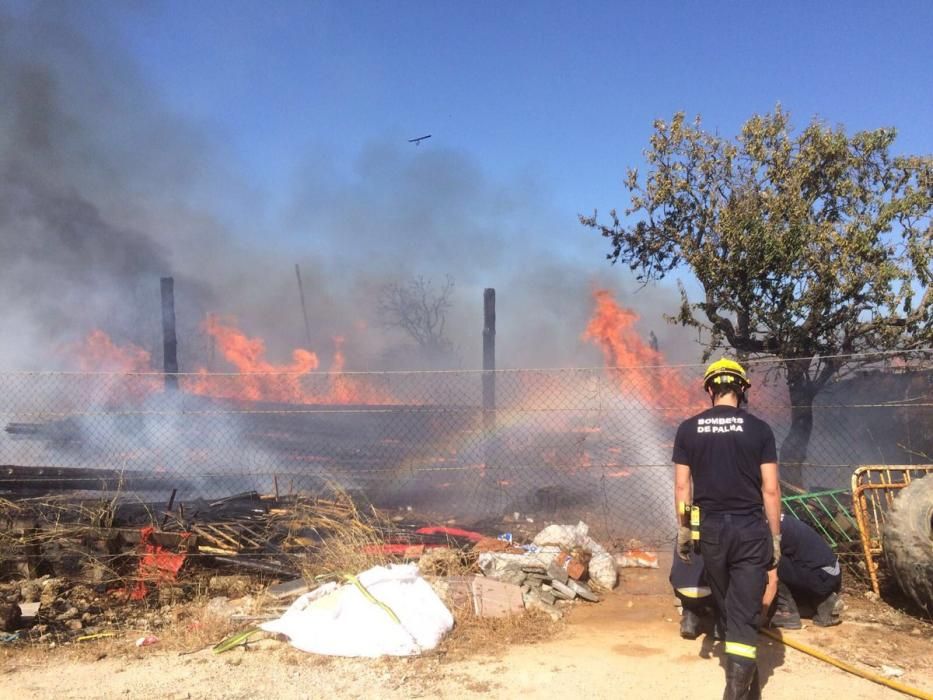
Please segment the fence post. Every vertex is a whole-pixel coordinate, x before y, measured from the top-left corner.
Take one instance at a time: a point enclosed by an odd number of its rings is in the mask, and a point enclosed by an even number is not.
[[[177,389],[178,383],[177,341],[176,336],[173,277],[162,277],[161,283],[162,324],[163,336],[163,365],[165,376],[165,391],[172,391]]]
[[[483,361],[483,371],[482,388],[484,428],[489,431],[495,428],[496,418],[495,412],[496,408],[495,383],[495,336],[496,332],[495,295],[495,288],[485,288],[484,293]]]
[[[312,345],[309,320],[306,308],[306,304],[299,264],[295,263],[295,270],[298,286],[305,331],[306,347],[310,352]]]

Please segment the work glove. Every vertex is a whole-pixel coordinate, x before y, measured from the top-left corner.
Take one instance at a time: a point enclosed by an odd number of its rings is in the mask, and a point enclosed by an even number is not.
[[[692,549],[691,529],[686,526],[680,526],[678,530],[677,541],[677,555],[685,562],[690,562],[690,556]]]
[[[776,569],[781,557],[781,534],[772,534],[773,555],[770,569]]]

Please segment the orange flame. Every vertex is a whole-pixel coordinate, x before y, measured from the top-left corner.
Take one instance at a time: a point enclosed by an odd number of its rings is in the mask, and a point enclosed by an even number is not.
[[[150,353],[142,348],[131,343],[121,346],[117,345],[104,331],[94,330],[80,343],[72,347],[73,355],[77,361],[79,370],[85,372],[139,373],[151,372]]]
[[[162,380],[155,376],[126,376],[152,372],[149,352],[132,343],[117,345],[103,330],[93,330],[83,341],[68,348],[69,357],[76,361],[79,370],[83,372],[97,372],[118,375],[107,380],[105,404],[113,405],[125,400],[136,402],[161,389],[163,385]]]
[[[607,368],[614,369],[613,375],[621,391],[628,395],[634,394],[643,402],[651,406],[672,408],[680,411],[698,409],[704,405],[702,395],[689,386],[675,368],[663,367],[666,363],[663,354],[646,344],[633,327],[639,318],[635,312],[619,305],[608,290],[594,290],[596,307],[583,335],[583,339],[595,343],[601,348]]]
[[[224,359],[243,374],[227,376],[209,375],[205,369],[198,370],[198,377],[183,379],[182,385],[186,391],[197,394],[240,400],[307,404],[388,403],[391,399],[388,395],[366,385],[361,381],[344,375],[345,358],[342,350],[343,338],[335,338],[335,352],[330,374],[326,378],[327,386],[321,391],[315,392],[307,375],[318,368],[319,360],[314,352],[300,348],[293,350],[291,364],[277,365],[267,361],[265,343],[261,338],[249,337],[237,328],[233,319],[223,319],[211,314],[203,321],[202,328],[206,334],[213,338]]]
[[[328,403],[347,404],[351,403],[364,404],[383,404],[392,402],[391,397],[386,393],[368,385],[360,379],[344,375],[345,358],[343,351],[344,338],[336,335],[333,339],[335,347],[333,360],[331,366],[330,384],[328,396],[326,400]]]
[[[267,360],[265,343],[261,338],[248,336],[237,328],[233,319],[225,319],[209,314],[202,324],[202,331],[213,339],[222,356],[240,374],[222,375],[209,373],[206,368],[199,368],[195,375],[180,376],[180,385],[184,391],[198,395],[237,400],[308,404],[384,404],[393,402],[393,398],[385,391],[369,385],[366,380],[345,374],[344,338],[334,337],[335,350],[330,373],[312,379],[308,375],[320,366],[315,352],[300,348],[293,350],[290,363],[278,365]],[[93,330],[83,342],[74,347],[72,355],[81,371],[125,374],[153,372],[150,353],[131,343],[119,346],[102,330]],[[127,378],[125,388],[119,393],[134,399],[158,390],[163,386],[160,377]]]

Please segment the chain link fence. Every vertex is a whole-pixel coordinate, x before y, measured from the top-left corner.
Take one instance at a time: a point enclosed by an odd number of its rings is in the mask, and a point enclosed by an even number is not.
[[[120,493],[162,504],[175,489],[178,499],[215,499],[245,491],[276,493],[348,491],[384,509],[410,509],[429,518],[501,527],[503,516],[570,521],[582,519],[613,538],[636,539],[645,546],[659,546],[672,538],[672,439],[679,421],[709,404],[701,389],[703,366],[495,371],[495,407],[483,408],[482,371],[359,373],[180,374],[173,390],[161,374],[55,373],[0,373],[0,494],[23,496],[54,491]],[[809,489],[847,488],[854,465],[927,463],[933,451],[933,379],[927,354],[909,366],[882,362],[828,385],[814,400],[812,432],[799,486]],[[791,430],[792,416],[786,384],[777,363],[751,363],[750,410],[773,425],[779,447]]]

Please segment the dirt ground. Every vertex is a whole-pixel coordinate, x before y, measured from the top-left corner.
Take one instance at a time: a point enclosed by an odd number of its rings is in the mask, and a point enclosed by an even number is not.
[[[662,570],[626,570],[621,587],[600,604],[577,604],[564,622],[549,626],[545,635],[524,634],[524,641],[508,643],[499,635],[455,634],[442,650],[420,658],[367,660],[329,658],[304,654],[275,639],[268,639],[216,656],[209,647],[184,655],[164,644],[136,649],[130,636],[87,642],[63,649],[5,647],[0,652],[0,696],[14,698],[258,698],[475,698],[529,696],[537,699],[577,697],[591,700],[627,697],[701,700],[720,697],[724,680],[720,645],[705,637],[688,642],[678,636],[678,616]],[[933,694],[933,625],[864,598],[850,597],[843,625],[826,629],[809,626],[787,635],[877,674],[883,664],[904,670],[898,681]],[[840,670],[763,636],[760,647],[764,699],[794,700],[831,693],[847,700],[881,700],[907,696]]]

